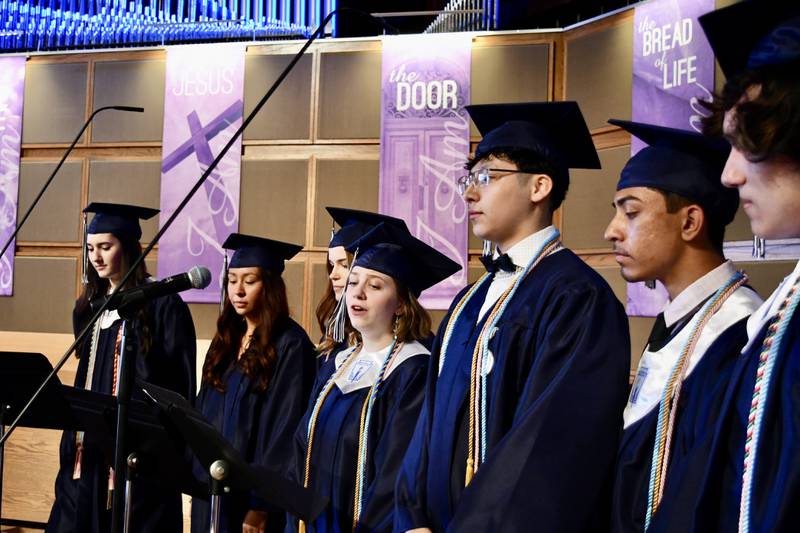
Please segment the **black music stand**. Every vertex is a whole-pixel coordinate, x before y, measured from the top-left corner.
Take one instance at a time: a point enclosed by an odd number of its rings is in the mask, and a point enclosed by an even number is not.
[[[104,427],[103,417],[110,406],[113,411],[113,398],[111,404],[99,402],[82,402],[80,407],[73,406],[65,396],[65,388],[57,378],[50,382],[20,421],[20,425],[24,427],[61,430],[72,429],[80,431],[97,430]],[[51,370],[52,366],[46,356],[40,353],[16,352],[0,352],[0,437],[4,431],[5,424],[15,419]],[[0,505],[2,502],[2,474],[4,459],[4,443],[0,448]]]
[[[163,414],[147,402],[131,400],[128,407],[128,438],[124,452],[127,464],[124,491],[124,530],[130,529],[132,480],[137,476],[156,479],[180,492],[197,495],[202,489],[194,480],[191,471],[191,458],[186,454],[183,439],[176,433],[165,427]],[[116,455],[117,399],[110,395],[63,385],[56,378],[48,384],[22,419],[20,425],[24,427],[63,430],[84,431],[91,436],[92,444],[102,451],[108,464],[113,464]],[[43,354],[18,352],[0,352],[0,405],[6,421],[15,418],[53,367]],[[2,458],[2,447],[0,447],[0,463]]]
[[[266,467],[247,463],[241,455],[219,432],[214,426],[177,393],[141,381],[140,387],[166,415],[172,422],[203,467],[208,472],[211,498],[211,533],[216,533],[219,529],[220,495],[232,489],[240,491],[252,491],[271,505],[286,511],[308,522],[312,522],[327,505],[327,499],[322,497]]]

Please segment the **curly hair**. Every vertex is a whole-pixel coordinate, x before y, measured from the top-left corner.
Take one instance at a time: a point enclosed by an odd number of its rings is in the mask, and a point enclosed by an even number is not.
[[[261,392],[266,390],[275,370],[277,355],[272,342],[275,333],[289,317],[289,310],[285,284],[281,276],[264,269],[259,269],[262,281],[262,289],[255,307],[257,326],[245,351],[237,358],[247,326],[244,318],[237,314],[229,298],[225,299],[223,310],[217,321],[217,330],[209,348],[203,367],[202,374],[203,382],[220,391],[225,391],[223,375],[232,364],[237,364],[244,374],[256,384],[256,389]]]
[[[727,82],[721,94],[703,105],[712,112],[703,122],[704,133],[715,136],[724,136],[751,161],[758,162],[777,156],[785,156],[800,164],[800,61],[788,64],[769,66],[747,71]],[[732,131],[723,131],[725,113],[735,107],[736,113]],[[754,97],[748,98],[748,91],[754,88],[759,89]]]

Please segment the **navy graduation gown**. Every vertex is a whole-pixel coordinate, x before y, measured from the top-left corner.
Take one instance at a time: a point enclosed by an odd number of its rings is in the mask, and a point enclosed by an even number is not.
[[[357,532],[387,532],[392,531],[395,478],[413,431],[423,400],[426,375],[430,357],[422,346],[415,343],[419,351],[401,362],[385,379],[379,388],[373,408],[368,439],[369,456],[365,476],[364,500]],[[343,394],[335,384],[318,414],[310,468],[310,488],[330,499],[328,506],[314,522],[306,525],[308,533],[350,532],[353,527],[354,502],[359,430],[362,407],[370,389],[366,387]],[[306,414],[298,427],[295,439],[296,468],[293,477],[299,483],[303,483],[308,423],[317,396],[335,370],[335,365],[331,364],[321,368]],[[289,515],[286,532],[296,532],[298,519]]]
[[[613,466],[622,425],[622,411],[626,401],[630,363],[630,341],[626,314],[605,281],[572,252],[564,249],[545,258],[523,282],[506,309],[488,346],[495,360],[488,378],[487,457],[468,487],[464,488],[467,440],[470,367],[475,342],[486,317],[474,325],[488,288],[488,281],[470,300],[456,325],[441,376],[437,376],[441,338],[450,314],[444,319],[435,343],[423,409],[412,441],[398,477],[395,531],[427,526],[435,531],[525,531],[534,526],[541,531],[603,531],[608,529]]]
[[[670,493],[669,488],[673,483],[675,472],[684,469],[688,457],[707,449],[708,441],[705,437],[709,428],[716,422],[729,379],[739,352],[747,340],[746,322],[748,318],[743,318],[723,332],[705,352],[700,361],[683,383],[674,428],[665,488],[665,494]],[[648,414],[624,430],[617,463],[613,497],[613,521],[612,530],[616,533],[642,533],[644,529],[647,508],[652,456],[658,420],[658,403]],[[666,503],[662,500],[657,516]]]
[[[681,470],[681,484],[659,510],[651,526],[652,532],[720,532],[737,531],[742,483],[742,466],[747,424],[761,345],[768,325],[764,325],[745,354],[738,356],[720,412],[720,418],[708,437],[710,441],[707,452],[693,455],[692,462]],[[754,473],[750,525],[750,532],[766,533],[797,532],[800,524],[800,393],[800,313],[795,313],[789,325],[774,366],[769,396],[765,408],[756,467]]]
[[[175,294],[151,300],[146,309],[149,320],[150,349],[144,356],[137,341],[142,337],[142,326],[138,321],[128,322],[129,334],[127,341],[137,346],[136,378],[176,391],[192,402],[195,392],[195,369],[196,343],[194,325],[187,305]],[[60,446],[60,468],[55,481],[55,500],[45,531],[52,532],[105,532],[111,530],[111,511],[106,510],[109,466],[113,459],[107,460],[89,433],[84,436],[80,479],[72,480],[76,454],[76,434],[71,431],[64,431]],[[140,477],[134,481],[132,492],[132,530],[139,532],[182,531],[182,513],[180,493],[156,481]],[[122,320],[115,320],[111,326],[99,332],[91,390],[108,394],[112,393],[115,343]],[[91,332],[81,347],[75,383],[76,387],[84,387],[87,376],[91,339]],[[73,313],[73,322],[76,335],[88,317]],[[141,395],[134,392],[134,398]]]
[[[221,392],[203,383],[197,399],[198,409],[250,463],[262,465],[285,475],[292,459],[292,437],[306,407],[316,371],[316,359],[313,345],[302,328],[289,318],[284,326],[278,328],[272,341],[277,358],[274,374],[265,391],[255,390],[255,384],[234,364],[224,373],[225,392]],[[220,532],[240,532],[247,510],[268,511],[267,503],[252,495],[243,493],[233,493],[222,496]],[[196,496],[192,502],[192,533],[208,532],[210,525],[210,501]],[[272,509],[267,518],[267,531],[283,531],[286,514]],[[195,462],[195,474],[199,480],[207,481],[209,475]]]

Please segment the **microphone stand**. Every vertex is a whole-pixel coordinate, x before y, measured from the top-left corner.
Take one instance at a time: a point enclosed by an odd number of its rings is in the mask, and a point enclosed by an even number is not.
[[[325,27],[334,15],[346,11],[366,16],[380,24],[385,30],[390,28],[385,22],[366,13],[352,8],[342,7],[332,11],[326,16],[249,114],[212,162],[203,173],[148,245],[131,265],[126,273],[104,303],[95,313],[80,332],[31,398],[22,409],[0,440],[1,447],[18,426],[19,422],[47,385],[63,366],[76,347],[87,335],[92,327],[109,305],[115,295],[124,287],[147,256],[153,249],[160,239],[173,223],[195,194],[202,186],[243,132],[293,69],[310,46],[324,31]],[[115,485],[112,517],[112,533],[119,533],[124,501],[119,496],[124,489],[122,471],[115,472]],[[115,456],[125,455],[125,448],[115,450]],[[124,446],[125,442],[118,444]]]
[[[2,257],[25,223],[31,213],[38,203],[71,152],[95,116],[102,111],[111,109],[116,110],[141,113],[145,111],[142,107],[119,106],[106,106],[96,109],[92,113],[78,133],[45,183],[12,234],[4,245],[0,253],[0,257]]]

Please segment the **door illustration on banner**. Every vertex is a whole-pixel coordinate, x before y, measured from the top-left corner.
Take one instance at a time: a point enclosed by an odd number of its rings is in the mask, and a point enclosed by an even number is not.
[[[466,283],[467,246],[466,205],[456,189],[455,180],[460,173],[452,171],[466,161],[455,161],[449,151],[447,133],[440,128],[429,130],[420,129],[416,121],[396,121],[384,127],[384,137],[386,162],[393,171],[393,181],[382,185],[380,193],[381,212],[385,211],[384,206],[392,205],[392,213],[401,214],[415,236],[446,255],[464,267],[448,279],[423,293],[427,307],[445,309],[450,305],[454,293],[461,289]],[[450,164],[442,163],[451,160]]]
[[[460,264],[462,270],[423,293],[420,300],[428,309],[447,309],[455,295],[466,285],[468,253],[466,204],[456,190],[456,179],[464,173],[464,165],[469,155],[469,122],[464,108],[470,101],[471,38],[467,36],[422,35],[390,37],[383,40],[382,61],[382,98],[380,195],[379,212],[404,219],[414,235]]]

